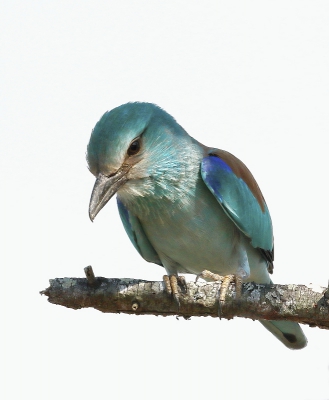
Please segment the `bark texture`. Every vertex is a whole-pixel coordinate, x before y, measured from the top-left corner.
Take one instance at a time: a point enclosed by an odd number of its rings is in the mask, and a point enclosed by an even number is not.
[[[90,279],[80,278],[58,278],[50,280],[50,287],[39,293],[47,296],[50,303],[56,304],[75,309],[91,307],[103,312],[136,314],[171,315],[177,315],[187,318],[194,316],[207,316],[218,317],[219,311],[218,291],[221,283],[195,282],[188,282],[186,289],[182,288],[180,295],[180,307],[165,290],[163,282],[138,280],[134,279],[110,279],[99,277]],[[315,288],[302,285],[261,285],[253,283],[244,283],[242,290],[242,294],[239,300],[235,299],[234,284],[229,287],[225,302],[220,308],[220,314],[221,318],[231,319],[235,316],[249,318],[256,320],[260,319],[275,320],[289,320],[329,330],[329,289],[322,287]]]

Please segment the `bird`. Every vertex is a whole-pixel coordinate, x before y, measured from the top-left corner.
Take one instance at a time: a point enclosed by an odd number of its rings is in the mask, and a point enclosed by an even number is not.
[[[129,102],[106,112],[95,125],[88,142],[86,157],[89,170],[96,178],[89,205],[89,216],[92,222],[109,200],[116,194],[119,213],[127,235],[136,249],[145,260],[163,267],[166,272],[164,279],[165,287],[178,299],[178,285],[182,274],[192,274],[208,279],[220,279],[226,287],[235,280],[237,284],[251,281],[261,284],[272,284],[270,275],[273,271],[274,249],[272,222],[268,208],[258,184],[245,164],[232,154],[224,150],[205,146],[189,135],[171,115],[157,105],[145,102]],[[307,339],[297,322],[260,320],[261,324],[286,346],[291,349],[301,349],[307,345]]]

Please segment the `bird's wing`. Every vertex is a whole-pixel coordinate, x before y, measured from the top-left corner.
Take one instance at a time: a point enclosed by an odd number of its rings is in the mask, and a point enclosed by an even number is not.
[[[130,213],[117,196],[117,203],[119,211],[120,216],[125,229],[128,236],[135,248],[146,261],[158,264],[162,266],[162,263],[159,257],[146,235],[140,222],[138,218]]]
[[[243,233],[251,239],[251,243],[255,248],[259,248],[265,258],[272,264],[274,256],[273,253],[273,233],[272,224],[268,208],[256,181],[246,166],[237,158],[231,154],[225,151],[217,149],[209,149],[206,157],[203,158],[201,166],[201,174],[205,183],[221,205],[228,216]]]

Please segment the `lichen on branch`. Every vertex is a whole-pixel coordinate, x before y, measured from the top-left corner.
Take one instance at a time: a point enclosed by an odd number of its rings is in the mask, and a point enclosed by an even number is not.
[[[84,278],[58,278],[50,280],[50,286],[40,293],[47,296],[50,303],[61,305],[69,308],[78,309],[91,307],[103,312],[136,314],[138,315],[149,314],[166,316],[171,315],[178,315],[187,318],[201,316],[207,316],[218,317],[219,307],[218,295],[221,283],[197,282],[188,282],[186,289],[180,292],[180,307],[166,291],[163,282],[132,279],[122,279],[97,277],[88,280]],[[231,319],[236,316],[254,319],[281,320],[288,320],[319,327],[320,328],[329,329],[329,298],[328,289],[323,287],[315,289],[311,287],[302,285],[261,285],[253,283],[244,283],[242,289],[242,293],[240,299],[235,299],[234,285],[230,286],[224,304],[221,304],[220,313],[221,318]]]

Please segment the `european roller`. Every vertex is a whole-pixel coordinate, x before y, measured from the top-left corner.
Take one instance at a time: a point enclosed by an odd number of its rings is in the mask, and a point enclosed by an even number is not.
[[[180,273],[196,274],[207,279],[219,279],[223,280],[220,301],[225,300],[225,289],[233,279],[238,283],[251,281],[262,284],[272,283],[269,275],[273,270],[273,230],[269,211],[262,194],[251,172],[238,158],[226,151],[205,146],[194,139],[169,114],[155,104],[135,102],[122,105],[104,114],[93,129],[87,149],[87,160],[90,171],[96,178],[89,206],[89,214],[92,221],[113,195],[117,193],[117,203],[122,223],[133,245],[145,260],[163,266],[166,272],[164,279],[167,289],[178,299],[177,281]],[[262,325],[290,349],[300,349],[306,346],[307,340],[298,324],[290,321],[261,321]]]

